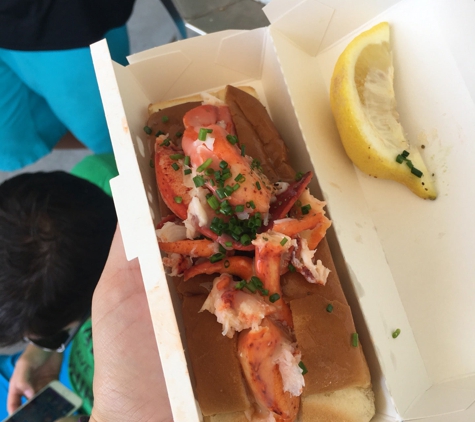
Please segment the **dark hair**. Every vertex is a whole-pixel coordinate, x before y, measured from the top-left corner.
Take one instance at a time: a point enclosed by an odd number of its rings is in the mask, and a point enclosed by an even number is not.
[[[92,295],[106,261],[116,226],[117,220],[112,199],[97,186],[85,180],[61,171],[49,172],[23,173],[0,184],[0,345],[5,346],[19,342],[26,334],[41,337],[46,337],[56,334],[69,324],[80,319],[91,307]]]

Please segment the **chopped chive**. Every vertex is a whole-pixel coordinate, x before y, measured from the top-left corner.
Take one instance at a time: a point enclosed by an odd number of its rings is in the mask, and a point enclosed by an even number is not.
[[[184,155],[182,154],[172,154],[171,156],[170,154],[170,158],[173,160],[177,160],[185,158],[184,157]]]
[[[244,212],[244,205],[238,205],[236,206],[235,207],[235,212]]]
[[[180,167],[179,166],[177,163],[174,163],[170,166],[176,171],[178,171]]]
[[[289,271],[291,272],[295,272],[296,270],[295,266],[293,264],[289,263],[288,266]]]
[[[411,169],[413,168],[413,164],[411,160],[406,159],[406,165]]]
[[[246,246],[251,244],[251,239],[249,235],[247,234],[245,234],[241,236],[240,241],[242,245]]]
[[[160,130],[159,129],[155,135],[155,137],[158,137],[162,135],[164,135],[166,134],[162,131]]]
[[[244,176],[240,173],[235,177],[235,179],[234,180],[239,183],[241,183],[245,181],[246,180]]]
[[[230,264],[229,260],[225,260],[224,262],[224,266],[225,268],[229,268]]]
[[[150,135],[152,133],[152,129],[148,126],[144,126],[143,130],[144,130],[146,134]]]
[[[190,156],[185,156],[184,159],[184,164],[188,166],[190,165]]]
[[[232,209],[229,207],[221,207],[219,210],[220,213],[224,215],[230,216],[234,213],[232,213]]]
[[[165,115],[161,117],[161,119],[163,123],[167,123],[169,121],[169,117]]]
[[[277,293],[275,293],[269,296],[269,300],[272,304],[273,303],[280,299],[280,295]]]
[[[300,181],[302,179],[303,175],[303,173],[302,172],[298,172],[295,177],[296,182],[297,181]]]
[[[204,128],[200,128],[198,136],[198,140],[203,141],[205,141],[208,133],[212,133],[213,130],[211,129]]]
[[[179,131],[177,133],[176,131],[175,137],[179,138],[180,137],[184,134],[183,133]]]
[[[151,168],[155,168],[155,164],[153,159],[150,159],[150,160],[149,164]]]
[[[225,244],[225,246],[229,248],[232,247],[233,243],[230,241],[226,241]]]
[[[169,146],[170,144],[170,138],[167,138],[159,145],[164,146]]]
[[[416,177],[421,178],[423,174],[420,170],[414,167],[411,168],[411,173],[415,175]]]
[[[309,372],[308,371],[306,367],[302,361],[300,361],[298,365],[300,367],[302,371],[302,375],[304,375]]]
[[[237,191],[240,187],[240,184],[236,183],[236,184],[232,186],[233,191]]]
[[[246,281],[244,280],[239,281],[241,282],[236,283],[235,288],[236,289],[240,290],[246,286]]]
[[[212,158],[209,158],[204,162],[197,168],[197,172],[201,172],[208,168],[212,163]]]
[[[254,282],[250,281],[251,282],[246,283],[245,287],[252,293],[255,293],[257,289],[257,287]]]
[[[352,333],[352,339],[351,337],[352,346],[354,347],[358,347],[359,340],[358,333]]]
[[[219,199],[224,199],[226,196],[224,188],[217,188],[215,192]]]
[[[402,164],[404,160],[405,159],[403,155],[399,154],[398,154],[396,158],[396,162],[399,162],[397,163]]]
[[[287,243],[288,239],[284,237],[280,242],[280,245],[283,246]]]
[[[223,253],[216,253],[209,258],[210,262],[214,263],[222,260],[225,256]]]
[[[261,190],[261,186],[259,182],[260,181],[256,181],[256,186],[258,190]]]
[[[219,208],[220,204],[218,200],[215,196],[210,196],[207,200],[207,202],[209,205],[213,210],[217,210]]]
[[[214,170],[213,168],[207,168],[205,172],[206,175],[211,176],[213,175],[215,171]]]
[[[242,145],[241,148],[241,156],[243,156],[244,158],[245,154],[245,145]]]
[[[193,180],[196,187],[200,187],[204,185],[205,184],[205,180],[202,176],[198,175],[194,177]]]
[[[231,196],[234,191],[232,186],[228,185],[226,187],[225,185],[224,192],[228,197]]]
[[[405,158],[409,156],[410,153],[406,150],[404,150],[401,155]]]
[[[228,167],[228,163],[227,162],[223,160],[223,162],[222,160],[219,164],[219,167],[224,170],[225,169]]]
[[[190,169],[185,169],[184,171],[184,175],[188,175],[192,173],[192,170]]]
[[[182,202],[182,197],[178,196],[174,196],[176,197],[174,199],[175,203],[181,204]]]
[[[229,142],[233,145],[237,143],[238,142],[238,138],[236,136],[232,135],[227,135],[226,138],[228,141]]]
[[[256,276],[252,276],[250,280],[255,286],[260,288],[261,286],[262,288],[263,284],[261,280]]]
[[[333,306],[332,304],[328,304],[326,308],[326,310],[329,314],[330,313],[333,311]]]
[[[401,331],[399,328],[397,329],[392,333],[392,337],[395,339],[396,338],[400,335]]]
[[[259,169],[261,168],[261,164],[259,160],[257,159],[253,159],[251,163],[251,169]]]
[[[305,215],[309,213],[311,209],[311,205],[309,204],[306,205],[301,207],[301,213]]]
[[[269,290],[267,289],[260,289],[261,294],[264,296],[268,296],[269,294]]]
[[[231,172],[227,169],[225,169],[229,171],[223,171],[221,175],[221,180],[224,181],[232,177],[232,176]]]

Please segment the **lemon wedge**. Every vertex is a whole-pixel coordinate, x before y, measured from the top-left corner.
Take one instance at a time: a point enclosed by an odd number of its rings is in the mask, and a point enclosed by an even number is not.
[[[426,199],[436,199],[437,192],[433,177],[427,168],[418,148],[410,144],[399,121],[393,84],[394,71],[390,46],[390,25],[386,22],[382,22],[354,38],[340,56],[335,66],[331,82],[330,93],[331,107],[345,151],[354,164],[363,172],[373,177],[393,180],[403,184],[420,197]]]

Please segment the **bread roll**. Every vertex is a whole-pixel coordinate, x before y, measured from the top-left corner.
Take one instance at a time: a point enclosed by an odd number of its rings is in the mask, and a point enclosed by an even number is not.
[[[281,277],[283,300],[291,306],[295,337],[308,373],[304,377],[305,381],[298,421],[327,422],[369,422],[375,412],[374,401],[369,370],[360,343],[352,345],[352,336],[356,331],[351,313],[336,271],[328,244],[325,237],[319,244],[314,258],[320,260],[330,272],[325,286],[309,283],[297,272],[288,272]],[[215,275],[199,275],[185,282],[178,278],[174,279],[177,290],[183,300],[183,316],[188,354],[193,371],[193,382],[196,395],[206,422],[245,422],[253,403],[241,370],[236,350],[237,336],[231,339],[222,335],[222,326],[210,312],[199,312]],[[259,161],[270,181],[294,180],[295,172],[288,162],[288,150],[273,124],[265,108],[257,99],[256,93],[250,87],[245,91],[229,86],[214,94],[229,106],[240,144],[246,145],[246,154]],[[180,143],[179,136],[172,137],[184,129],[180,119],[186,111],[200,104],[200,97],[194,96],[150,105],[149,109],[152,114],[147,124],[153,131],[151,136],[159,130],[170,135],[174,142]]]

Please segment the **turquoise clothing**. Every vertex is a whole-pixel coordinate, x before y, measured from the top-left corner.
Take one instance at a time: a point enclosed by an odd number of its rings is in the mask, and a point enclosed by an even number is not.
[[[68,130],[95,154],[108,153],[112,152],[112,147],[89,46],[85,47],[65,50],[37,51],[19,51],[0,48],[0,171],[14,171],[33,163],[49,153]],[[129,53],[129,44],[126,26],[110,30],[106,35],[112,58],[123,65],[127,63],[126,57]]]

